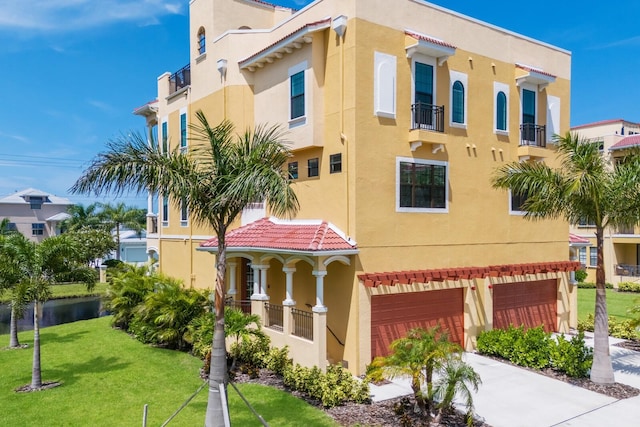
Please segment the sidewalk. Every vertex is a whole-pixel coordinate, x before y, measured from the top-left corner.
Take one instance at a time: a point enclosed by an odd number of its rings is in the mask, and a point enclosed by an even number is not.
[[[472,353],[465,353],[465,359],[481,376],[482,384],[474,397],[475,413],[493,427],[583,426],[588,427],[640,425],[640,396],[628,399],[619,400],[533,372]],[[640,389],[640,353],[612,346],[611,352],[616,382],[623,383]],[[394,380],[391,384],[380,386],[371,385],[373,400],[378,401],[400,396],[412,394],[408,378]],[[592,343],[589,336],[584,340],[588,346]],[[619,341],[611,338],[611,345]]]

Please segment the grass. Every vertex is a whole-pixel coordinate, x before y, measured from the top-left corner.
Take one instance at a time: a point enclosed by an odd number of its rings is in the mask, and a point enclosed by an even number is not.
[[[21,343],[29,344],[29,349],[11,350],[0,349],[0,407],[3,425],[18,426],[44,425],[49,426],[141,426],[143,406],[148,403],[147,425],[159,426],[193,394],[203,382],[198,375],[201,361],[187,354],[143,345],[126,334],[110,327],[110,316],[46,328],[41,331],[43,381],[61,381],[62,385],[53,389],[30,393],[15,393],[14,388],[30,383],[33,332],[20,333]],[[271,426],[298,426],[303,419],[306,426],[338,426],[335,422],[323,412],[301,400],[279,390],[255,384],[239,384],[239,389]],[[206,386],[172,422],[169,426],[186,426],[203,425],[207,400],[207,387]],[[231,387],[228,391],[232,425],[261,426]],[[0,335],[0,343],[8,345],[8,335]]]
[[[640,300],[640,294],[636,293],[629,293],[619,292],[607,289],[607,304],[608,314],[619,319],[630,319],[633,317],[627,313],[628,309],[636,305],[636,300]],[[594,313],[595,307],[595,289],[578,289],[578,315],[579,319],[585,319],[589,313]]]
[[[80,297],[91,296],[100,296],[105,295],[108,283],[96,283],[96,284],[92,291],[87,291],[86,285],[79,283],[71,283],[69,284],[60,284],[51,286],[52,295],[51,299]],[[9,294],[6,292],[0,295],[0,303],[5,303],[9,301]]]

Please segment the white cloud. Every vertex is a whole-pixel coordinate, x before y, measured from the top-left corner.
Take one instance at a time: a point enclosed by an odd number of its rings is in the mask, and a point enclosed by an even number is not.
[[[606,43],[593,46],[592,49],[597,50],[601,49],[605,49],[617,47],[635,47],[640,45],[640,36],[636,36],[628,38],[616,40]]]
[[[3,133],[5,132],[0,132],[0,138],[6,138],[15,140],[24,143],[28,143],[31,141],[26,137],[21,135],[11,134]]]
[[[156,22],[159,17],[166,15],[183,13],[185,1],[173,0],[0,0],[0,29],[19,29],[37,31],[68,32],[103,26],[124,21],[142,23]]]

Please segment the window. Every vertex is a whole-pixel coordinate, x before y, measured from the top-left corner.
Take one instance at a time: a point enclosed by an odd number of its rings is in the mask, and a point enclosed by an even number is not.
[[[433,67],[432,65],[416,62],[414,66],[414,80],[415,84],[414,93],[414,103],[421,103],[429,105],[433,105],[434,95]]]
[[[186,112],[181,111],[180,118],[180,147],[181,151],[185,151],[187,147],[187,117]]]
[[[319,176],[319,159],[317,158],[313,158],[308,160],[308,177],[315,177]]]
[[[465,108],[464,101],[465,97],[465,93],[463,84],[457,79],[452,86],[452,122],[455,123],[461,123],[461,124],[465,122],[465,116],[464,112]]]
[[[510,194],[510,198],[511,206],[510,211],[513,213],[518,212],[525,212],[525,209],[523,207],[524,204],[528,198],[528,194],[519,194],[511,192]]]
[[[397,211],[410,211],[430,209],[443,210],[447,208],[447,164],[443,162],[420,160],[405,158],[398,158],[397,163],[397,180],[398,184],[397,203]]]
[[[162,217],[162,225],[164,226],[168,226],[169,220],[169,207],[168,198],[167,196],[163,196]]]
[[[186,199],[183,199],[181,202],[180,221],[180,225],[184,227],[185,226],[187,226],[188,222],[188,207]]]
[[[163,121],[161,126],[161,130],[162,136],[161,134],[162,142],[162,152],[167,154],[168,150],[168,125],[167,121]]]
[[[341,153],[336,154],[330,155],[330,173],[338,173],[342,171],[342,164]]]
[[[596,267],[597,265],[597,247],[590,247],[589,250],[589,265],[593,267]]]
[[[290,120],[305,116],[305,87],[304,70],[302,70],[290,76]]]
[[[536,142],[536,128],[535,124],[536,120],[536,94],[533,90],[523,89],[522,92],[522,119],[521,123],[522,127],[522,133],[521,137],[522,141]]]
[[[496,130],[503,131],[507,131],[507,99],[506,95],[503,91],[499,91],[496,97]]]
[[[595,227],[595,222],[586,218],[581,218],[578,223],[579,226],[584,227]]]
[[[44,229],[45,224],[43,223],[32,223],[32,235],[35,236],[40,236],[44,235]]]
[[[297,161],[288,163],[288,167],[289,179],[298,179],[298,162]]]
[[[206,51],[206,42],[205,31],[204,27],[200,27],[197,34],[198,46],[198,53],[201,55],[205,53]]]
[[[579,257],[579,261],[582,265],[586,265],[587,257],[587,252],[586,247],[580,247],[578,253]]]
[[[44,200],[44,198],[40,196],[31,196],[29,197],[30,209],[33,209],[38,210],[42,208],[42,204]]]

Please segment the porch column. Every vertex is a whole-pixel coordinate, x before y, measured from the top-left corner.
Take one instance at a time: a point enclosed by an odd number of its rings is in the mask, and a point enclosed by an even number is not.
[[[327,366],[327,346],[326,342],[327,318],[326,306],[324,311],[317,311],[316,307],[313,307],[313,346],[315,365],[323,371],[325,371]]]
[[[569,328],[577,328],[578,324],[578,315],[577,311],[578,305],[578,299],[577,295],[578,291],[577,281],[575,278],[575,270],[570,272],[568,288],[569,292],[568,296],[569,300],[570,313],[569,314]],[[577,250],[574,248],[570,248],[570,261],[578,261]]]
[[[226,293],[231,296],[234,296],[234,300],[237,293],[236,286],[236,271],[237,263],[235,262],[228,262],[229,278],[230,285],[229,289],[230,290]]]
[[[260,277],[259,272],[259,265],[256,265],[252,263],[251,268],[253,272],[253,292],[250,299],[254,299],[255,296],[259,295],[260,291],[259,284]]]
[[[267,293],[266,288],[267,290],[267,271],[269,267],[266,265],[261,265],[260,268],[261,277],[260,280],[260,293],[259,295],[264,299],[268,299]]]
[[[313,271],[312,273],[316,278],[316,305],[312,309],[313,312],[322,313],[326,313],[328,309],[324,304],[323,300],[324,288],[324,278],[328,271]]]
[[[286,275],[286,299],[282,302],[283,306],[293,306],[297,303],[292,298],[293,274],[297,270],[293,267],[283,267],[283,271]]]

